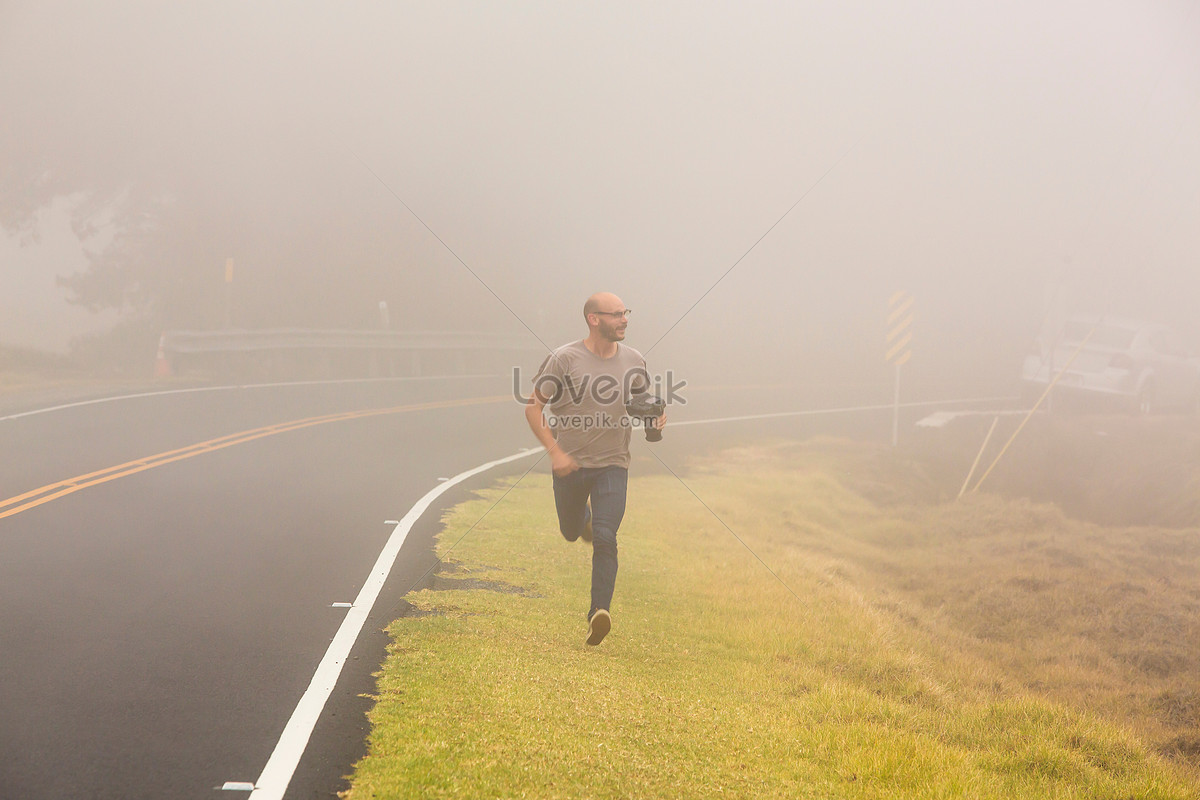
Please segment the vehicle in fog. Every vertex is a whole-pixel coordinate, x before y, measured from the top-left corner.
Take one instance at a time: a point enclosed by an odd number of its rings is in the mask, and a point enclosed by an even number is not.
[[[1049,383],[1062,371],[1054,390],[1055,401],[1118,407],[1140,414],[1149,414],[1162,409],[1200,410],[1200,360],[1185,350],[1177,336],[1163,325],[1130,319],[1074,316],[1049,341],[1040,338],[1033,352],[1025,358],[1022,374],[1022,393],[1032,403],[1041,397]]]

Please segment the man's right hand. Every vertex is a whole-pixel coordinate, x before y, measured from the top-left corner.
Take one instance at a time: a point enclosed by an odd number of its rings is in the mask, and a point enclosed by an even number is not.
[[[552,470],[554,474],[560,477],[564,477],[579,469],[579,465],[572,456],[561,451],[557,451],[552,454]]]

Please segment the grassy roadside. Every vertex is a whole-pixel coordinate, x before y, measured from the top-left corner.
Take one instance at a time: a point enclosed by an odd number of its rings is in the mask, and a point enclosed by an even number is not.
[[[547,477],[529,476],[452,551],[456,570],[438,587],[408,597],[425,614],[398,619],[392,626],[393,645],[381,676],[368,756],[356,767],[349,798],[436,797],[941,797],[1182,798],[1200,795],[1195,770],[1162,754],[1166,731],[1126,697],[1119,678],[1138,667],[1118,658],[1089,660],[1086,648],[1051,660],[1011,629],[999,636],[971,627],[990,613],[993,625],[1039,624],[1026,608],[982,603],[981,597],[1038,595],[994,574],[1003,563],[1016,573],[1047,522],[1057,551],[1070,552],[1071,525],[1048,509],[983,498],[964,505],[929,504],[908,471],[863,446],[821,444],[738,450],[689,469],[687,482],[799,596],[778,583],[673,477],[632,479],[612,633],[599,649],[583,646],[590,552],[557,536]],[[497,487],[449,512],[439,546],[446,551],[506,488]],[[1088,633],[1041,619],[1052,649]],[[1012,541],[1013,526],[1028,530],[1023,552]],[[1103,547],[1084,535],[1079,547]],[[1040,569],[1039,580],[1061,580]]]

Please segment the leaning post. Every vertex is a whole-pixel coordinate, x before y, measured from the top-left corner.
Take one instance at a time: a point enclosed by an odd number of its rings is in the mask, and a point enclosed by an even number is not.
[[[893,293],[888,302],[886,346],[886,360],[894,366],[892,446],[898,445],[901,367],[910,360],[912,353],[911,348],[914,298],[909,292],[901,290]]]

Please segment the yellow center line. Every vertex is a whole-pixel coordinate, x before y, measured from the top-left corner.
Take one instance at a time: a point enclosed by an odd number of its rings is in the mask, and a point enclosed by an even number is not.
[[[370,409],[317,416],[235,433],[95,471],[61,481],[0,501],[0,519],[14,515],[83,489],[165,465],[236,445],[279,434],[334,422],[384,415],[503,402],[512,399],[506,395],[501,395],[466,399],[429,402],[377,409]]]

